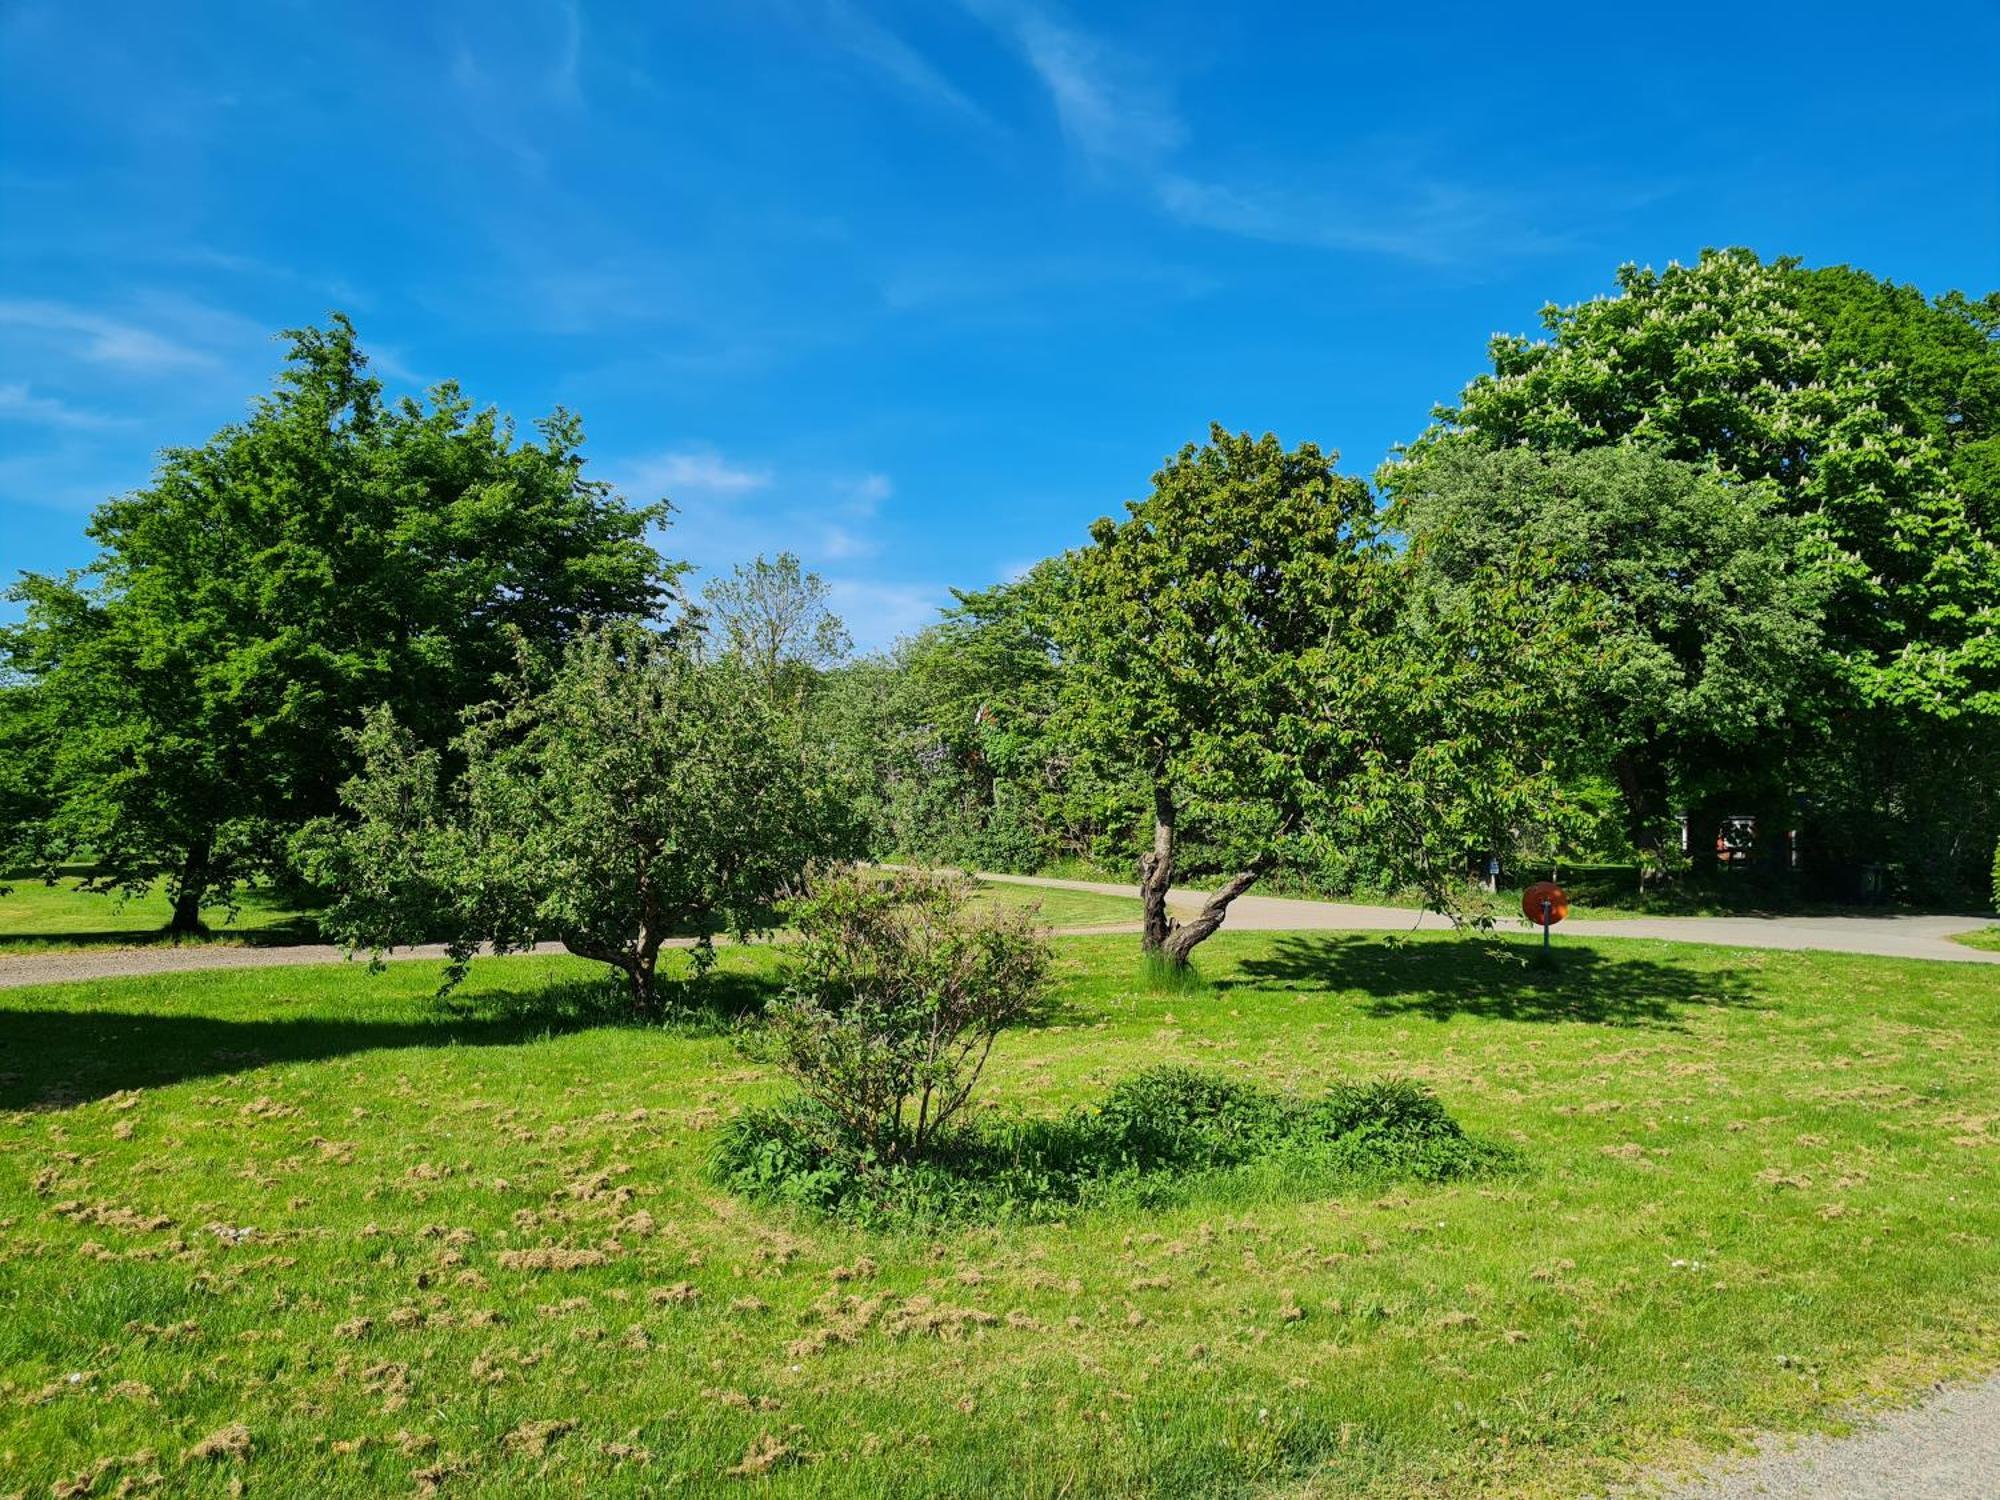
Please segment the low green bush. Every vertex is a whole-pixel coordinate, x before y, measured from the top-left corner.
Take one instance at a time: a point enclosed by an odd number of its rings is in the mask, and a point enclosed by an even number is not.
[[[766,1012],[766,1026],[778,1062],[822,1113],[839,1122],[839,1135],[860,1143],[869,1159],[914,1163],[931,1157],[968,1104],[999,1032],[1032,1016],[1048,992],[1054,953],[1027,910],[976,906],[974,883],[965,877],[905,872],[881,878],[847,868],[819,871],[809,891],[787,907],[796,940],[785,948],[786,991]]]
[[[726,1125],[712,1161],[713,1176],[726,1188],[759,1201],[786,1204],[869,1225],[1048,1219],[1076,1209],[1126,1202],[1164,1206],[1200,1189],[1227,1192],[1233,1179],[1254,1192],[1260,1184],[1294,1192],[1354,1180],[1403,1179],[1442,1182],[1502,1169],[1512,1161],[1505,1149],[1469,1136],[1426,1088],[1401,1080],[1335,1086],[1319,1097],[1299,1098],[1186,1067],[1160,1065],[1123,1080],[1099,1103],[1054,1120],[989,1120],[954,1131],[921,1160],[893,1159],[876,1152],[829,1111],[805,1098],[744,1112]]]

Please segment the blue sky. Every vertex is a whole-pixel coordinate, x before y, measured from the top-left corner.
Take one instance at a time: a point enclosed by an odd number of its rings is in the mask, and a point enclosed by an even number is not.
[[[347,310],[393,388],[449,377],[525,421],[560,402],[584,415],[595,469],[641,499],[667,493],[683,510],[664,547],[710,568],[789,547],[829,578],[857,639],[876,646],[925,621],[951,585],[981,587],[1084,537],[1089,520],[1142,493],[1161,458],[1215,420],[1332,447],[1365,473],[1480,368],[1490,333],[1532,328],[1540,305],[1604,292],[1621,261],[1660,264],[1717,243],[1859,265],[1931,291],[2000,287],[2000,6],[1979,3],[1339,6],[1033,3],[1029,0],[728,0],[724,3],[75,4],[0,0],[0,571],[85,562],[84,518],[102,496],[144,483],[158,447],[201,441],[270,381],[276,329]]]

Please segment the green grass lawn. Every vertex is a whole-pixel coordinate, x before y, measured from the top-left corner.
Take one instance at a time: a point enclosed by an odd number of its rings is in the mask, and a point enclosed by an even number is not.
[[[1981,929],[1953,935],[1952,940],[1965,946],[1986,951],[2000,951],[2000,925],[1991,925]]]
[[[78,889],[77,876],[67,874],[51,886],[35,878],[15,875],[0,881],[8,890],[0,896],[0,953],[49,951],[81,947],[140,946],[164,941],[172,907],[161,884],[146,896],[130,898]],[[212,932],[194,941],[253,943],[298,943],[318,940],[311,919],[262,890],[245,891],[234,918],[218,907],[205,915]]]
[[[144,946],[169,940],[165,931],[171,908],[162,890],[134,899],[80,890],[75,876],[67,876],[50,886],[31,878],[15,877],[4,883],[12,888],[0,898],[0,954],[46,952],[88,947]],[[1135,898],[987,883],[981,887],[981,900],[1005,906],[1038,906],[1044,923],[1059,928],[1135,922],[1141,911]],[[212,931],[200,941],[262,945],[319,941],[311,916],[295,910],[270,893],[255,889],[245,892],[233,920],[219,908],[207,914]]]
[[[1439,1188],[1377,1183],[1326,1196],[1223,1181],[1174,1208],[1081,1212],[1066,1223],[874,1235],[734,1201],[702,1172],[719,1122],[777,1085],[729,1036],[730,1015],[669,1031],[532,1020],[543,987],[589,972],[574,959],[480,961],[458,1016],[435,1007],[430,965],[268,969],[0,992],[0,1492],[107,1493],[156,1473],[172,1495],[531,1495],[1574,1495],[1737,1429],[1807,1425],[1856,1394],[1914,1394],[1931,1378],[2000,1361],[2000,982],[1978,967],[1627,942],[1569,943],[1550,970],[1451,939],[1225,934],[1202,949],[1209,989],[1163,997],[1137,987],[1131,937],[1066,939],[1061,1010],[996,1050],[991,1107],[1056,1113],[1149,1062],[1182,1061],[1296,1091],[1395,1073],[1427,1082],[1467,1127],[1519,1150],[1516,1174]],[[780,955],[762,948],[723,955],[720,1010],[753,1005]]]
[[[993,905],[1038,908],[1040,920],[1054,929],[1138,922],[1142,914],[1138,898],[1043,887],[1031,887],[1003,883],[981,882],[978,899]]]

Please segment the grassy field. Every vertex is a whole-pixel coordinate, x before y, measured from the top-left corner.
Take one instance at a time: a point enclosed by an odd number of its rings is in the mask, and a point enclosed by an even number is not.
[[[1952,940],[1966,946],[1986,951],[2000,951],[2000,925],[1993,925],[1982,929],[1954,935]]]
[[[1054,928],[1066,928],[1139,922],[1142,909],[1136,897],[1131,898],[1045,887],[1041,888],[999,883],[981,883],[979,899],[992,904],[1011,907],[1032,906],[1038,909],[1041,921]]]
[[[69,874],[50,886],[33,877],[10,876],[0,883],[10,889],[0,896],[0,953],[50,951],[82,947],[138,946],[164,941],[172,907],[161,886],[145,896],[131,898],[79,890],[77,877]],[[308,942],[318,940],[311,919],[262,890],[245,891],[234,917],[219,908],[205,914],[212,932],[200,941],[264,944]]]
[[[163,892],[133,899],[79,890],[75,875],[52,884],[16,877],[2,883],[11,887],[0,899],[0,954],[46,952],[93,947],[145,946],[170,940],[164,930],[171,912]],[[319,941],[311,915],[287,906],[269,892],[245,891],[233,920],[220,909],[210,912],[211,934],[191,941],[268,945]],[[1044,922],[1057,929],[1138,921],[1138,900],[1073,891],[992,884],[981,887],[983,900],[1007,906],[1038,905]]]
[[[1429,1083],[1467,1126],[1520,1151],[1516,1174],[1443,1188],[1367,1183],[1327,1198],[1221,1179],[1176,1208],[1080,1213],[1067,1223],[878,1236],[744,1205],[703,1176],[718,1122],[777,1086],[730,1032],[770,983],[771,949],[727,952],[710,1019],[665,1031],[534,1019],[544,988],[589,971],[575,960],[480,961],[460,1015],[436,1008],[429,965],[245,971],[0,992],[0,1492],[104,1494],[156,1474],[169,1494],[364,1495],[1572,1495],[1742,1428],[1803,1425],[1855,1394],[1916,1392],[1931,1377],[2000,1361],[2000,982],[1976,967],[1617,942],[1569,945],[1551,970],[1453,940],[1235,934],[1205,946],[1207,992],[1158,996],[1137,986],[1130,937],[1066,939],[1062,1010],[996,1051],[992,1107],[1055,1113],[1151,1061],[1183,1061],[1294,1090],[1397,1073]]]

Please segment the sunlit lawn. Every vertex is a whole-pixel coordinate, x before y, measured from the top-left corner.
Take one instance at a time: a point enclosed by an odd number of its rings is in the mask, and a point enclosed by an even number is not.
[[[1004,883],[981,883],[979,899],[996,905],[1036,908],[1043,923],[1055,929],[1138,922],[1142,916],[1138,899],[1050,887],[1035,887]]]
[[[9,875],[0,881],[7,891],[0,895],[0,953],[45,951],[64,948],[142,945],[165,940],[172,907],[161,883],[148,894],[127,898],[117,894],[81,890],[76,874],[66,874],[51,885],[31,876]],[[204,914],[211,931],[206,941],[265,943],[316,941],[312,921],[264,890],[245,890],[234,914],[217,907]]]
[[[744,1205],[703,1178],[717,1123],[776,1084],[729,1036],[730,1016],[671,1032],[517,1019],[550,982],[588,972],[575,960],[480,961],[461,1017],[437,1010],[429,965],[256,970],[0,992],[0,1493],[40,1495],[93,1474],[91,1495],[158,1473],[161,1493],[567,1495],[771,1492],[843,1495],[1572,1495],[1736,1428],[1799,1425],[1861,1391],[1912,1392],[1931,1376],[2000,1359],[2000,1184],[1995,1183],[2000,977],[1980,967],[1617,942],[1570,944],[1547,971],[1454,940],[1225,934],[1202,950],[1212,989],[1167,998],[1136,988],[1131,937],[1065,939],[1063,1012],[1000,1044],[992,1105],[1048,1113],[1087,1101],[1142,1064],[1176,1059],[1295,1090],[1393,1073],[1426,1081],[1470,1128],[1520,1149],[1518,1175],[1439,1189],[1376,1183],[1316,1198],[1218,1184],[1164,1210],[1082,1212],[1066,1224],[877,1236]],[[724,955],[721,1010],[753,1004],[779,956],[767,948]]]
[[[162,888],[136,898],[81,890],[76,875],[67,875],[53,885],[16,876],[0,882],[10,888],[0,899],[0,954],[42,952],[83,947],[145,946],[165,941],[171,908]],[[234,915],[217,907],[205,915],[212,931],[199,941],[274,944],[318,941],[319,936],[310,915],[290,908],[271,892],[255,889],[244,892]],[[981,886],[981,899],[1004,906],[1038,906],[1041,921],[1052,927],[1063,928],[1136,922],[1139,916],[1138,900],[1091,893],[990,884]]]

